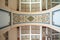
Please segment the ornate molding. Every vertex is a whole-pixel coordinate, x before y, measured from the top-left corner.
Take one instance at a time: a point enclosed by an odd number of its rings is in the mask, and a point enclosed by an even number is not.
[[[46,14],[31,14],[33,15],[29,14],[13,14],[13,24],[26,23],[44,23],[49,24],[50,22],[50,14],[48,13],[44,13]]]

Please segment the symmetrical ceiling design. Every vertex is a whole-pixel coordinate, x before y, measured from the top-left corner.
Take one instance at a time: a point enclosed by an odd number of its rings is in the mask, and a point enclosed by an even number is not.
[[[53,29],[60,30],[59,26],[60,27],[60,22],[59,21],[60,21],[60,18],[59,18],[60,17],[60,5],[53,8],[52,9],[46,11],[48,11],[38,12],[38,13],[34,14],[34,12],[31,14],[31,13],[29,13],[28,12],[24,14],[24,12],[22,13],[20,12],[19,13],[11,12],[10,14],[11,14],[11,19],[10,16],[8,14],[9,18],[8,19],[10,21],[11,20],[11,25],[10,26],[12,26],[16,24],[18,25],[20,24],[21,25],[22,24],[23,25],[23,24],[35,24],[35,23],[39,25],[44,25],[47,26]],[[5,20],[5,19],[7,19],[7,17],[4,19],[4,22],[6,22],[7,20]],[[0,14],[2,14],[1,12]],[[1,24],[2,22],[0,22]],[[3,23],[2,25],[4,25]],[[4,28],[5,26],[3,26]],[[5,16],[5,15],[4,15]],[[3,16],[2,17],[3,17]],[[0,18],[1,19],[1,18]],[[10,18],[10,19],[9,19]],[[0,20],[1,21],[1,20]]]

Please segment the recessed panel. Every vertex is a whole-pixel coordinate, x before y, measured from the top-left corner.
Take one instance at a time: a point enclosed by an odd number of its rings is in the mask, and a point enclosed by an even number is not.
[[[29,12],[30,10],[29,4],[21,4],[21,11],[24,12]]]
[[[53,14],[53,25],[58,26],[60,26],[60,10],[56,10],[58,11],[54,11]]]
[[[38,3],[34,4],[31,4],[31,11],[33,12],[40,11],[40,4]]]
[[[8,12],[1,10],[0,11],[0,28],[10,25],[10,16],[9,12]]]

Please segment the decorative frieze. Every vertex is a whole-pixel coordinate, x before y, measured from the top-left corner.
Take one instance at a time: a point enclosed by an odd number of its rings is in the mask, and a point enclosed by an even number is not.
[[[31,14],[33,15],[27,14],[13,14],[13,22],[14,24],[21,23],[48,23],[49,25],[50,21],[50,14],[48,13],[44,13],[46,14]]]

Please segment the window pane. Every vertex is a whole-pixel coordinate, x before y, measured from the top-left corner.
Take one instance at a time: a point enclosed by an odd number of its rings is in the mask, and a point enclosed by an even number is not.
[[[38,4],[32,4],[31,7],[31,11],[33,12],[40,11],[40,4],[36,3]]]
[[[24,12],[29,12],[30,11],[29,4],[21,4],[21,11]]]

